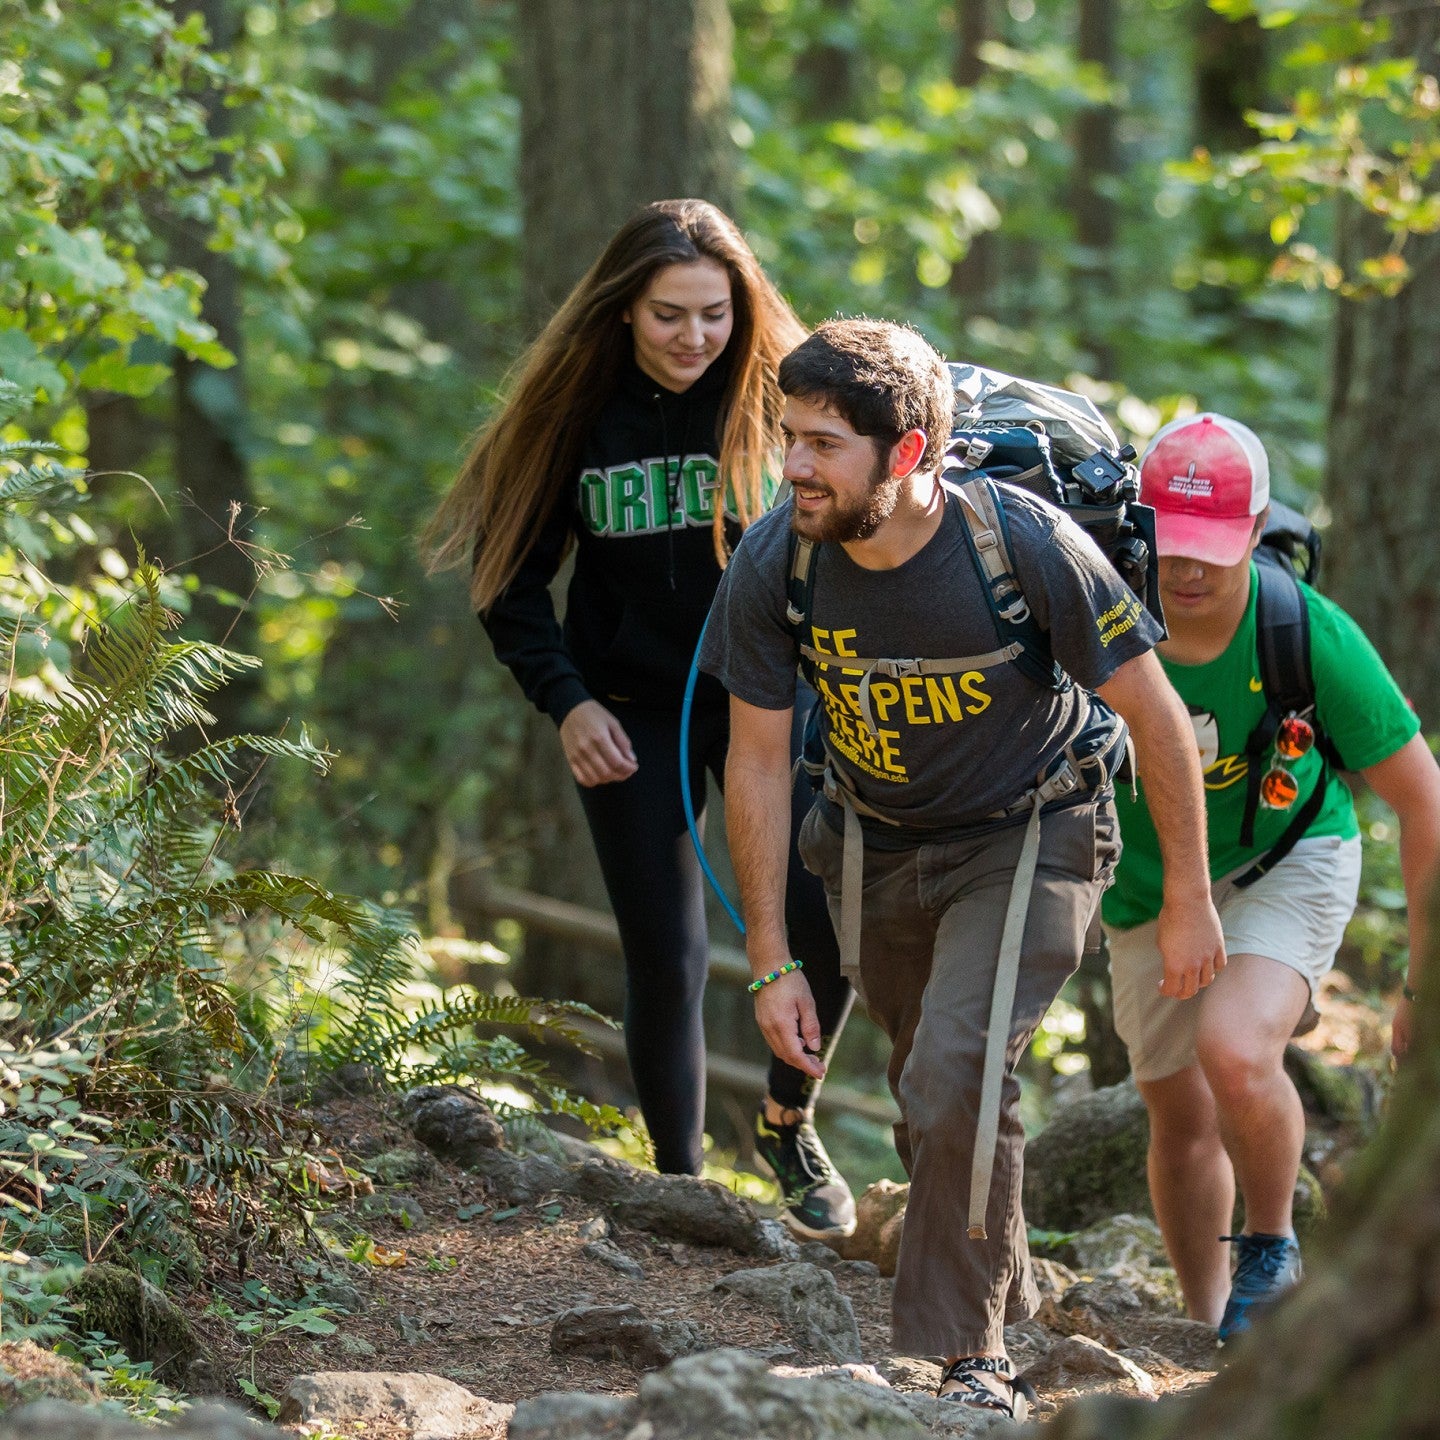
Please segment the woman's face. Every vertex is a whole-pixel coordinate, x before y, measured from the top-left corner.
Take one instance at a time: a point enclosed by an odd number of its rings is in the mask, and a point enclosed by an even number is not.
[[[721,264],[707,257],[693,262],[670,265],[656,272],[633,306],[626,309],[621,318],[632,327],[636,363],[647,375],[669,391],[683,393],[700,378],[728,343],[735,322],[729,273]]]

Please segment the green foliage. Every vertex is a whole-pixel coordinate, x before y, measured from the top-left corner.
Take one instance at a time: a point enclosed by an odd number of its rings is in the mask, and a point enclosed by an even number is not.
[[[85,1375],[108,1399],[118,1402],[131,1418],[144,1421],[170,1421],[188,1408],[176,1390],[154,1376],[154,1362],[132,1360],[124,1349],[99,1330],[77,1334],[72,1332],[64,1336],[55,1348],[59,1353],[84,1367]]]
[[[0,835],[0,968],[7,996],[0,1009],[0,1210],[19,1258],[95,1261],[114,1241],[135,1264],[161,1274],[177,1265],[197,1279],[196,1228],[213,1254],[243,1258],[251,1247],[282,1243],[316,1201],[321,1173],[309,1130],[280,1101],[270,1083],[296,1053],[296,1033],[315,1039],[304,1056],[318,1067],[360,1061],[398,1080],[417,1075],[503,1076],[571,1113],[613,1118],[566,1095],[514,1041],[464,1039],[476,1025],[515,1025],[555,1039],[583,1009],[480,996],[415,1008],[405,998],[421,957],[407,917],[330,891],[306,876],[230,865],[224,852],[258,768],[280,758],[323,771],[331,757],[308,741],[250,735],[208,740],[206,698],[253,660],[178,635],[160,573],[142,559],[122,600],[89,624],[43,682],[0,690],[0,789],[6,822]],[[17,654],[27,635],[46,649],[44,559],[68,543],[76,476],[26,463],[35,446],[10,445],[0,486],[0,570],[22,578],[2,592],[0,673],[19,674]],[[287,1007],[283,979],[307,968],[325,979],[299,1014]],[[53,1323],[36,1309],[43,1287],[11,1280],[27,1301],[26,1325]],[[78,610],[95,614],[93,593]],[[27,548],[44,536],[44,556]]]
[[[276,1398],[260,1389],[255,1376],[256,1359],[261,1348],[283,1335],[298,1333],[318,1337],[334,1334],[337,1328],[330,1315],[344,1312],[322,1302],[312,1290],[293,1300],[277,1295],[265,1283],[251,1279],[241,1286],[234,1303],[218,1297],[207,1308],[206,1313],[228,1321],[246,1345],[245,1362],[249,1373],[237,1375],[236,1382],[244,1394],[274,1418],[281,1407]]]
[[[1214,9],[1232,19],[1257,15],[1263,25],[1294,36],[1277,77],[1283,84],[1283,106],[1247,116],[1259,136],[1257,143],[1235,155],[1214,156],[1202,151],[1170,168],[1178,178],[1215,188],[1264,212],[1277,254],[1270,272],[1276,280],[1358,296],[1397,293],[1411,275],[1403,249],[1409,236],[1440,231],[1440,193],[1432,179],[1440,148],[1440,81],[1392,43],[1392,30],[1404,25],[1404,7],[1371,15],[1347,0],[1300,0],[1277,7],[1254,0],[1211,0]],[[1348,273],[1334,251],[1329,224],[1337,198],[1357,206],[1378,220],[1388,241],[1379,253],[1351,257]]]
[[[234,361],[198,316],[200,285],[194,272],[168,263],[166,231],[176,223],[197,226],[214,247],[243,255],[272,274],[284,269],[284,253],[266,233],[275,220],[273,151],[242,138],[218,135],[210,117],[217,106],[254,103],[261,97],[246,79],[210,49],[198,14],[182,20],[156,0],[90,0],[83,8],[73,3],[0,0],[0,26],[7,38],[0,69],[0,252],[0,368],[9,379],[57,404],[76,386],[131,395],[150,394],[169,375],[166,346],[218,366]]]

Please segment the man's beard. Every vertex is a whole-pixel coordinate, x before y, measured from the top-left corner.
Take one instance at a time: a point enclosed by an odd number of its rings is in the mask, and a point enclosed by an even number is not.
[[[840,543],[868,540],[894,512],[903,486],[903,477],[888,474],[884,461],[877,459],[867,482],[868,489],[865,495],[843,504],[831,490],[832,509],[815,515],[802,514],[798,509],[792,509],[792,529],[798,535],[813,542]]]

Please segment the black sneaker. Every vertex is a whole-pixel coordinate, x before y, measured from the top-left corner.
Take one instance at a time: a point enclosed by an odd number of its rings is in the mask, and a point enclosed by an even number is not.
[[[808,1115],[795,1124],[773,1124],[767,1120],[763,1107],[757,1112],[755,1126],[755,1149],[757,1157],[781,1186],[784,1207],[781,1217],[791,1229],[807,1237],[820,1240],[849,1237],[856,1228],[855,1201],[847,1184],[835,1169]]]

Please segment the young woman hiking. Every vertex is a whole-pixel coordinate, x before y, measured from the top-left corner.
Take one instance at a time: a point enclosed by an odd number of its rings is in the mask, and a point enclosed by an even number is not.
[[[705,1093],[702,999],[708,957],[702,879],[683,817],[679,752],[680,713],[689,665],[725,562],[745,526],[763,511],[780,438],[776,368],[806,333],[727,216],[705,201],[689,199],[652,203],[624,224],[519,363],[506,400],[483,429],[425,536],[432,570],[473,560],[471,598],[499,656],[533,704],[553,719],[575,778],[621,936],[626,968],[625,1036],[633,1081],[661,1172],[699,1173]],[[820,885],[800,865],[793,850],[786,922],[814,997],[820,1033],[808,1074],[773,1059],[767,1095],[756,1116],[756,1149],[781,1181],[791,1225],[811,1234],[847,1234],[854,1226],[853,1198],[827,1157],[811,1122],[815,1087],[851,1003]],[[702,797],[706,770],[721,780],[728,739],[728,699],[717,682],[701,675],[692,714],[686,782]],[[572,545],[576,557],[563,627],[557,620],[548,587]]]

